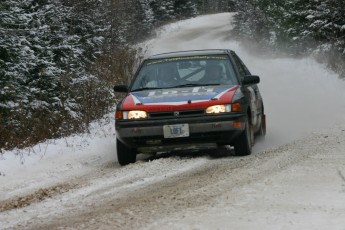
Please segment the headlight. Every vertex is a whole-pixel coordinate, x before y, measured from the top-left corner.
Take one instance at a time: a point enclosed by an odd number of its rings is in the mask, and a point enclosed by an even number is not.
[[[215,106],[211,106],[206,109],[206,113],[209,114],[217,114],[227,112],[231,112],[231,105],[213,105]]]
[[[146,119],[147,117],[147,113],[144,111],[135,110],[131,111],[117,111],[116,114],[116,120],[120,120],[133,119]]]
[[[139,111],[133,110],[135,111],[128,111],[128,119],[143,119],[147,118],[147,113],[144,111]]]

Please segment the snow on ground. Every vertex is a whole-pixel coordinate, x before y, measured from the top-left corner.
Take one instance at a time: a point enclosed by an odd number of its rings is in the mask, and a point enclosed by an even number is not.
[[[114,162],[117,160],[115,146],[115,137],[113,125],[113,113],[109,116],[90,125],[90,132],[82,134],[54,140],[48,140],[31,148],[22,150],[6,151],[0,156],[0,193],[1,195],[0,200],[4,200],[15,196],[22,195],[42,187],[47,187],[76,177],[92,171],[94,168],[107,162]]]
[[[336,75],[310,58],[295,59],[251,52],[248,45],[232,39],[230,22],[232,14],[222,14],[202,16],[168,25],[159,30],[157,38],[147,42],[148,54],[191,49],[218,48],[229,48],[235,50],[253,73],[261,77],[260,89],[264,99],[268,130],[266,141],[255,144],[253,156],[243,158],[209,159],[205,154],[191,158],[177,157],[162,158],[149,162],[141,156],[139,162],[122,168],[117,164],[113,114],[91,125],[89,133],[48,141],[25,150],[6,151],[0,155],[0,208],[3,203],[21,196],[36,193],[43,188],[44,201],[28,201],[27,206],[0,212],[0,228],[13,228],[44,229],[48,226],[81,229],[110,229],[115,226],[124,229],[136,228],[153,229],[229,229],[320,229],[344,229],[345,223],[345,137],[345,83],[337,79]]]
[[[316,133],[273,151],[282,155],[283,159],[279,158],[272,161],[274,155],[264,163],[257,160],[260,170],[252,169],[246,169],[246,174],[242,175],[245,179],[251,174],[264,174],[264,176],[258,176],[252,181],[248,181],[243,185],[232,188],[231,192],[226,191],[211,205],[178,213],[148,225],[143,229],[263,229],[272,230],[281,229],[288,230],[299,229],[322,230],[326,229],[343,230],[345,225],[345,147],[345,127],[343,126]],[[290,160],[294,161],[297,154],[310,156],[300,161],[286,163]],[[234,172],[231,176],[239,175]],[[266,168],[270,171],[265,172]]]

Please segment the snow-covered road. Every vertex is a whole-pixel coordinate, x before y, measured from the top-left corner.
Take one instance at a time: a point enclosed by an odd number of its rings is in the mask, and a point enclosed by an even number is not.
[[[49,141],[22,152],[6,152],[0,156],[0,229],[254,229],[345,229],[345,84],[333,74],[311,59],[293,59],[250,52],[249,45],[233,40],[231,33],[231,14],[217,14],[188,20],[169,25],[160,30],[157,37],[146,44],[150,54],[177,50],[215,48],[229,48],[235,50],[253,73],[261,77],[260,87],[264,98],[268,127],[268,132],[265,142],[256,143],[252,156],[213,158],[203,153],[174,156],[168,155],[148,159],[142,155],[137,163],[122,167],[116,163],[113,121],[112,115],[94,124],[87,134]]]

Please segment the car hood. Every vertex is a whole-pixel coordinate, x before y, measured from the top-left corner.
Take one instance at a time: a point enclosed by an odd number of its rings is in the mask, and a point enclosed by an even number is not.
[[[228,104],[232,102],[233,96],[238,88],[238,86],[231,86],[228,85],[224,86],[211,86],[193,87],[177,88],[153,90],[148,90],[137,92],[133,92],[129,93],[123,101],[121,110],[144,110],[149,112],[160,111],[182,110],[187,109],[204,109],[211,105],[220,104]]]

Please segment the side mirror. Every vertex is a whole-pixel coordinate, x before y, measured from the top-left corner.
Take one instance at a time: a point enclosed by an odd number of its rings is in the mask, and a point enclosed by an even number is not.
[[[127,93],[128,91],[128,87],[125,85],[118,85],[114,86],[114,91],[117,92]]]
[[[260,83],[260,77],[255,75],[247,75],[247,77],[246,75],[242,81],[243,85],[257,84]]]

